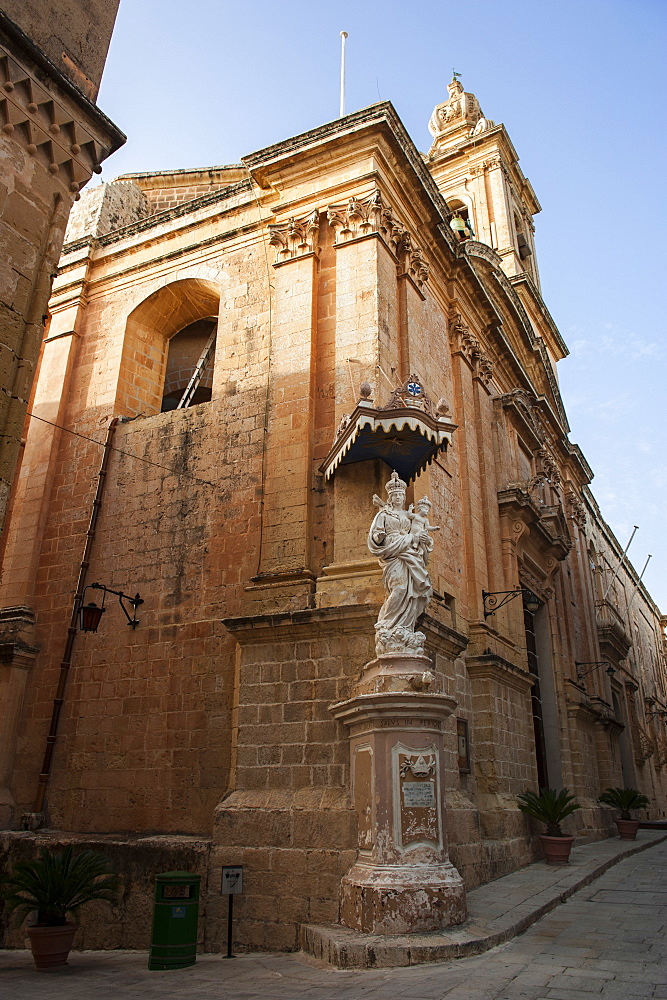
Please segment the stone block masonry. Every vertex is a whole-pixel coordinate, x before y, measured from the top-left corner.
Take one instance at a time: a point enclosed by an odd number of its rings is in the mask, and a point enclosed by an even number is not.
[[[404,868],[439,868],[439,900],[455,921],[465,918],[464,892],[528,863],[538,855],[534,832],[516,806],[516,794],[541,783],[571,788],[584,806],[566,828],[590,839],[612,831],[612,816],[596,802],[603,785],[630,784],[648,792],[657,819],[667,764],[655,727],[657,705],[667,709],[667,677],[658,610],[640,587],[625,621],[633,570],[620,571],[602,621],[592,564],[615,569],[621,553],[586,488],[592,472],[570,439],[551,365],[565,350],[543,307],[535,281],[520,278],[516,255],[473,240],[455,244],[441,188],[456,183],[479,108],[470,94],[440,109],[447,120],[428,162],[418,154],[390,104],[381,104],[246,157],[242,165],[128,176],[80,206],[52,293],[48,326],[30,422],[4,549],[0,595],[0,821],[16,832],[25,822],[86,843],[110,838],[137,886],[149,884],[149,870],[191,865],[208,878],[204,919],[206,948],[222,948],[227,906],[216,890],[222,865],[243,864],[245,889],[235,908],[239,949],[298,949],[302,925],[346,922],[387,933],[385,884],[368,887],[394,848]],[[429,725],[405,711],[365,718],[368,732],[347,728],[347,707],[391,692],[396,676],[372,668],[377,613],[384,598],[381,567],[367,552],[367,532],[396,453],[406,462],[415,443],[399,420],[381,439],[359,440],[325,482],[321,464],[340,444],[367,381],[377,413],[413,378],[423,389],[419,414],[451,413],[450,440],[408,484],[405,507],[428,495],[435,532],[428,569],[435,593],[420,623],[430,667],[401,676],[402,709],[419,703]],[[86,578],[143,598],[135,631],[110,601],[97,634],[77,633],[42,816],[33,807],[106,431],[118,417]],[[165,381],[182,330],[218,317],[209,401],[161,414]],[[508,239],[512,197],[529,216],[538,208],[502,126],[480,128],[473,155],[504,162],[492,185],[474,184],[469,191],[488,197]],[[614,657],[615,672],[578,677],[574,663]],[[422,750],[431,758],[428,803],[419,776],[405,777]],[[481,592],[516,595],[490,616]],[[98,926],[85,941],[127,941],[118,921],[106,938]],[[426,845],[411,840],[413,816],[424,816]],[[355,687],[366,664],[365,683],[384,676],[377,691]],[[388,788],[400,753],[403,785]],[[414,815],[400,812],[406,781]],[[401,897],[412,914],[414,884]],[[12,232],[20,236],[20,216],[11,209]],[[427,712],[429,699],[443,708],[435,720]]]

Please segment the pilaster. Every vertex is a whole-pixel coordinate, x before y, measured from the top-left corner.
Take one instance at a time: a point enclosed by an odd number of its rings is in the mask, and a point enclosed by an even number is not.
[[[260,599],[263,605],[283,609],[307,606],[314,587],[314,575],[311,568],[312,512],[311,492],[313,443],[316,310],[319,218],[316,210],[306,217],[270,226],[270,243],[275,249],[272,335],[267,406],[270,416],[265,442],[261,553],[259,571],[248,591],[252,599]]]

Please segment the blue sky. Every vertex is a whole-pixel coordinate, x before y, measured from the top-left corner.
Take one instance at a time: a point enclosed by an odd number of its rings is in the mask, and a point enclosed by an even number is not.
[[[573,441],[579,443],[596,474],[592,487],[605,517],[624,546],[635,524],[640,525],[629,554],[640,571],[649,552],[653,555],[644,579],[657,603],[667,613],[667,450],[665,446],[667,342],[662,294],[666,280],[667,206],[664,198],[667,5],[664,0],[441,0],[412,4],[364,0],[317,3],[300,0],[228,2],[220,0],[122,0],[99,98],[100,107],[128,134],[128,144],[105,165],[104,180],[126,172],[234,163],[243,155],[338,117],[340,30],[347,30],[347,111],[353,111],[382,99],[391,100],[419,149],[429,149],[427,123],[434,105],[444,99],[453,67],[462,74],[463,86],[476,94],[486,115],[506,126],[543,209],[534,222],[544,298],[572,353],[558,368]]]

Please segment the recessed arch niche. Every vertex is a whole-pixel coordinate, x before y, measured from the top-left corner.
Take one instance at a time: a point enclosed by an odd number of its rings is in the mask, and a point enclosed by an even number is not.
[[[151,294],[130,313],[127,320],[118,388],[117,409],[128,416],[157,414],[162,408],[170,339],[195,324],[204,326],[219,315],[220,289],[211,281],[195,278],[186,278],[169,283]]]

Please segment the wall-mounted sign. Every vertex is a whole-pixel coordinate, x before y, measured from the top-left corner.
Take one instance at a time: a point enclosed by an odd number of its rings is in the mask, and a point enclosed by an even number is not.
[[[470,773],[470,752],[468,734],[468,723],[466,719],[457,718],[458,758],[458,768],[461,773]]]
[[[221,893],[227,895],[240,894],[243,890],[243,866],[229,866],[222,868]]]

